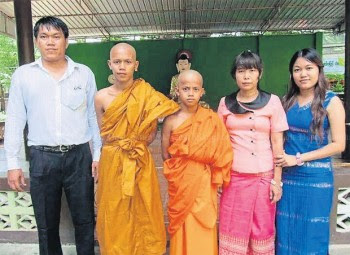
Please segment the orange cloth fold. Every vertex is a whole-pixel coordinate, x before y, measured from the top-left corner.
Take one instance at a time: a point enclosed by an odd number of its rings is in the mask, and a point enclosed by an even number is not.
[[[157,126],[157,118],[164,117],[177,111],[178,105],[155,90],[142,79],[134,80],[133,85],[123,91],[111,104],[105,112],[102,119],[101,134],[103,145],[99,167],[99,179],[97,191],[97,203],[98,207],[97,220],[97,231],[101,254],[112,255],[125,255],[164,254],[166,246],[166,239],[161,200],[157,175],[153,159],[147,146],[147,139]]]
[[[205,228],[214,228],[216,223],[217,215],[217,187],[223,184],[226,185],[230,182],[230,172],[233,158],[233,154],[229,136],[225,127],[217,115],[212,110],[199,107],[195,115],[188,119],[172,132],[170,139],[170,144],[168,151],[171,157],[164,162],[164,174],[168,181],[169,202],[168,207],[169,224],[168,231],[170,235],[174,235],[177,230],[181,228],[190,212]]]

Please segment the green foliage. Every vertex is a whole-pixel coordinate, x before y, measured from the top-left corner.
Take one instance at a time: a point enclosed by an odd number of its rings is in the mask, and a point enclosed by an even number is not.
[[[5,122],[6,118],[6,116],[5,112],[1,111],[0,112],[0,122]]]
[[[309,34],[313,33],[312,31],[308,30],[294,30],[290,31],[268,31],[264,32],[264,35],[294,35],[305,34]]]
[[[10,81],[12,74],[17,67],[18,65],[18,61],[17,50],[16,41],[13,39],[9,37],[4,35],[0,35],[0,81],[1,85],[4,87],[5,92],[7,91],[10,85]]]
[[[102,42],[116,41],[117,42],[127,40],[127,38],[126,37],[113,35],[114,36],[107,37],[109,38],[102,38],[101,41]]]
[[[344,92],[344,74],[340,74],[328,73],[330,74],[326,74],[326,78],[327,78],[331,86],[331,90],[335,92]]]

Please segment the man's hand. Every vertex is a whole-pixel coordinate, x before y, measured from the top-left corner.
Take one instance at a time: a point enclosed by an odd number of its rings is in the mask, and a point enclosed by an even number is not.
[[[12,190],[19,191],[17,192],[22,192],[24,191],[22,187],[26,185],[22,169],[11,169],[13,170],[8,170],[7,176],[8,178],[8,184]]]
[[[92,176],[94,179],[97,184],[98,178],[99,162],[97,161],[93,161],[92,164]]]

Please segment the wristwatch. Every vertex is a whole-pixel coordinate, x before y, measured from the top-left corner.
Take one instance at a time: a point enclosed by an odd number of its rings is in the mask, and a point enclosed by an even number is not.
[[[297,151],[296,156],[297,165],[300,166],[304,165],[304,161],[301,159],[301,155],[299,151],[298,153]]]
[[[277,184],[277,183],[274,179],[270,179],[272,180],[270,181],[271,185],[276,186]],[[281,183],[280,181],[280,187],[284,186],[283,185],[282,181]]]

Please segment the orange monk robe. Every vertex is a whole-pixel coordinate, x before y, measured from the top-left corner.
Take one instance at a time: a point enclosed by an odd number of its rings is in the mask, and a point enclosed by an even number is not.
[[[217,254],[217,236],[216,232],[217,210],[217,190],[218,186],[228,184],[230,180],[230,171],[233,158],[233,154],[229,136],[225,127],[217,115],[212,110],[199,107],[195,115],[188,119],[172,132],[170,139],[171,144],[168,149],[171,158],[164,161],[164,174],[168,181],[169,202],[168,207],[169,224],[168,231],[171,236],[170,245],[170,255],[210,255]]]
[[[97,193],[98,212],[97,217],[97,231],[100,248],[102,255],[160,255],[164,253],[166,248],[166,238],[160,192],[154,162],[146,143],[147,138],[156,127],[157,123],[157,118],[166,116],[178,110],[178,105],[155,90],[142,79],[134,80],[133,85],[123,91],[111,104],[106,110],[102,118],[101,133],[103,144],[99,167],[99,179]]]

